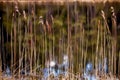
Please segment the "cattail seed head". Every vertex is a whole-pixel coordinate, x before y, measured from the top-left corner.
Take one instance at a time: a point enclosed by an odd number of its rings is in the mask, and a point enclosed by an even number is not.
[[[111,8],[111,13],[113,18],[116,19],[114,8],[112,5],[111,7],[110,10]]]
[[[103,10],[101,10],[101,15],[103,18],[104,20],[105,18],[105,14]]]
[[[114,12],[114,9],[112,5],[110,9],[111,9],[111,12]]]
[[[16,1],[15,6],[15,12],[19,14],[20,15],[21,15],[18,8],[18,3]]]
[[[23,14],[25,21],[27,19],[26,15],[25,10],[23,10]]]
[[[39,19],[39,25],[40,23],[43,24],[43,16],[40,16]]]

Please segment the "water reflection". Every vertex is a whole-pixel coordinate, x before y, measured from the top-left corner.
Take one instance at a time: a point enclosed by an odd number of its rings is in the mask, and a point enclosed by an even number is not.
[[[58,75],[62,74],[66,76],[68,73],[69,64],[68,57],[66,54],[63,58],[63,62],[60,64],[56,64],[58,63],[54,61],[50,61],[49,67],[45,68],[44,68],[43,72],[44,76],[45,79],[49,77],[50,75],[54,75],[54,77],[58,76]],[[86,65],[83,75],[84,78],[88,80],[97,80],[97,78],[94,72],[95,69],[92,63],[93,62],[88,62]],[[98,67],[97,67],[99,71],[102,71],[102,73],[107,73],[108,71],[108,67],[107,58],[104,58],[104,60],[103,65],[100,61],[98,64]]]
[[[83,77],[88,80],[97,80],[96,76],[95,76],[93,64],[90,62],[89,61],[86,65],[85,71]],[[108,65],[107,58],[104,58],[103,64],[103,66],[101,62],[98,63],[98,71],[101,71],[98,73],[102,72],[101,76],[103,73],[108,73]]]
[[[88,64],[87,62],[86,69],[87,74],[88,73],[93,71],[93,65],[90,61]]]
[[[90,62],[89,61],[86,65],[85,72],[84,71],[84,76],[83,77],[88,80],[97,80],[94,74],[92,74],[93,72],[93,64]]]
[[[88,80],[96,80],[98,79],[94,76],[96,75],[91,74],[93,75],[84,73],[84,76],[85,80],[87,79]]]
[[[68,57],[67,55],[64,55],[63,60],[64,61],[60,64],[56,64],[58,63],[54,61],[50,61],[49,67],[48,68],[44,68],[43,72],[44,76],[45,79],[51,75],[54,74],[52,75],[57,76],[61,74],[66,75],[67,75],[67,71],[69,66]]]
[[[108,73],[108,65],[107,58],[104,58],[104,66],[103,67],[104,73]]]
[[[48,68],[44,68],[43,71],[44,77],[45,79],[51,75],[53,74],[54,76],[58,76],[60,71],[58,68],[58,64],[54,61],[51,61],[49,67]]]
[[[62,71],[63,69],[63,74],[66,75],[67,75],[67,71],[69,66],[68,56],[66,55],[64,55],[63,59],[63,63],[61,65]]]
[[[102,63],[100,61],[98,65],[98,70],[99,72],[102,71]]]
[[[5,73],[5,76],[10,77],[11,76],[11,72],[9,67],[7,66]]]
[[[103,66],[101,62],[98,63],[98,70],[99,72],[103,71],[104,73],[108,73],[108,63],[107,58],[104,58],[103,64]]]

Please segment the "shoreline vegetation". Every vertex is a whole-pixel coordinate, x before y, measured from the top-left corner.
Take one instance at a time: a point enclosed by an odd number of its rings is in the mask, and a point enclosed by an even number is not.
[[[59,3],[72,2],[77,2],[75,1],[80,2],[86,2],[91,3],[89,2],[95,3],[99,2],[97,3],[102,2],[102,3],[111,2],[120,2],[119,0],[103,0],[105,1],[101,0],[66,0],[68,1],[62,0],[18,0],[17,2],[23,2],[21,3],[28,2],[26,3],[31,2],[45,3],[49,3],[50,2],[55,3]],[[16,2],[14,0],[8,0],[10,1],[2,0],[0,2]]]
[[[62,0],[38,0],[40,1],[32,0],[25,0],[15,1],[11,0],[7,1],[4,0],[0,1],[0,80],[119,80],[120,78],[120,0],[107,0],[103,2],[102,0]]]

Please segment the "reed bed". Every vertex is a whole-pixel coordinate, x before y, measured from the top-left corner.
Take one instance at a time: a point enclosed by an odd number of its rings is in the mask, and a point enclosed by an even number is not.
[[[62,7],[64,7],[62,12],[61,6],[57,5],[57,6],[52,5],[52,3],[47,3],[39,7],[37,3],[33,2],[24,4],[17,2],[8,3],[4,3],[3,7],[6,14],[3,14],[1,22],[1,45],[2,45],[0,59],[0,79],[3,80],[119,80],[119,71],[120,54],[117,48],[117,22],[116,15],[114,7],[109,7],[110,11],[110,15],[111,23],[112,30],[110,30],[110,26],[108,24],[107,18],[107,14],[104,10],[100,9],[101,13],[100,11],[97,17],[94,10],[97,10],[94,5],[94,2],[89,4],[85,10],[84,8],[79,9],[79,5],[77,1],[73,3],[66,2]],[[49,69],[47,77],[45,75],[47,72],[42,71],[46,68]],[[5,38],[4,25],[5,26],[7,38],[5,41]],[[58,69],[62,73],[57,74]],[[89,77],[94,77],[94,79],[87,78]],[[87,70],[87,64],[90,65]],[[56,8],[55,12],[52,8]],[[91,4],[95,9],[90,6]],[[54,73],[54,69],[55,71],[57,73]],[[11,10],[8,8],[11,7]],[[86,13],[85,15],[82,13]]]

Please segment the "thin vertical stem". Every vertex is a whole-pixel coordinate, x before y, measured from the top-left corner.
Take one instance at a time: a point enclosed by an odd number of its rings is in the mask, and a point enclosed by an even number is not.
[[[99,69],[97,69],[98,57],[98,52],[99,40],[99,33],[100,35],[99,31],[100,33],[99,28],[100,30],[99,26],[100,28],[99,24],[100,26],[100,21],[98,21],[98,29],[97,27],[98,31],[97,35],[98,34],[97,36],[97,41],[96,50],[96,54],[95,63],[96,61],[95,65],[96,63],[95,67],[96,71],[96,76],[97,74],[97,70]]]

